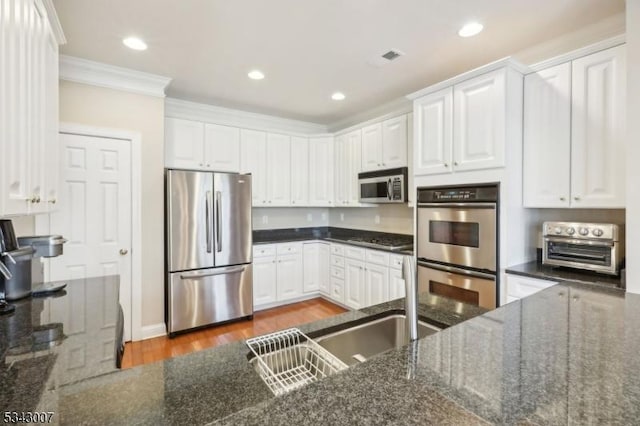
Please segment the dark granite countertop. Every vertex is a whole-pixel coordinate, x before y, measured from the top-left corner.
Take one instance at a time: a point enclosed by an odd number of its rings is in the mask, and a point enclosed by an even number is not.
[[[75,383],[116,371],[116,350],[122,326],[119,303],[119,276],[69,280],[65,289],[44,297],[31,297],[12,302],[16,309],[14,313],[0,316],[0,411],[32,411],[36,410],[57,411],[58,396]]]
[[[578,282],[586,284],[594,284],[609,287],[617,288],[621,287],[621,277],[606,275],[594,272],[583,271],[567,268],[544,265],[538,261],[532,261],[530,262],[506,268],[505,272],[511,274],[519,275],[534,278],[543,279],[566,282]]]
[[[390,250],[379,247],[373,247],[349,240],[355,238],[370,238],[391,237],[399,239],[409,246],[413,244],[413,235],[389,233],[334,227],[310,227],[308,228],[296,228],[265,230],[257,230],[253,231],[253,245],[293,242],[313,240],[322,240],[389,252],[393,253],[411,255],[412,250]]]

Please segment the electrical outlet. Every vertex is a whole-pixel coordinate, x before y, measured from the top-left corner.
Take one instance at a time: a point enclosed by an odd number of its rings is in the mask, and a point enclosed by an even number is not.
[[[340,213],[340,219],[343,223],[344,221],[344,213]]]
[[[268,217],[267,215],[263,215],[262,218],[262,224],[268,224]]]
[[[312,215],[313,214],[309,213],[307,215],[307,220],[308,222],[312,222]]]
[[[375,219],[374,220],[375,224],[380,224],[380,217],[379,215],[375,215]]]

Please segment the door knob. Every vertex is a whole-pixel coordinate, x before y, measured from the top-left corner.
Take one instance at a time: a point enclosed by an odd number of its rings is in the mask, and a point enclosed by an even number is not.
[[[120,249],[119,253],[124,256],[124,255],[128,254],[128,250],[126,249]]]

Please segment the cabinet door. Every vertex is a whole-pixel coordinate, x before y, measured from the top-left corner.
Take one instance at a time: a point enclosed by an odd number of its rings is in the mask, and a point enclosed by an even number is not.
[[[414,203],[416,194],[416,190],[414,187],[414,157],[413,118],[413,113],[409,113],[407,116],[407,130],[408,134],[407,141],[407,154],[408,176],[408,207],[412,207]]]
[[[221,172],[239,172],[240,168],[240,129],[232,127],[212,124],[205,124],[205,130],[204,149],[205,167],[214,171]]]
[[[380,169],[384,169],[384,165],[382,163],[382,127],[381,123],[378,123],[362,128],[362,171],[371,171]]]
[[[402,115],[382,122],[382,164],[384,168],[407,167],[407,115]]]
[[[320,258],[319,254],[320,244],[316,243],[305,243],[303,246],[303,292],[307,293],[319,290],[320,268],[319,262]]]
[[[505,149],[506,113],[506,71],[501,69],[466,81],[454,87],[454,118],[453,145],[454,171],[461,171],[500,167],[504,166]]]
[[[268,304],[276,302],[277,298],[276,260],[275,256],[268,257],[254,258],[253,263],[253,300],[254,306]]]
[[[316,206],[333,206],[334,178],[334,144],[333,137],[320,137],[316,138],[310,138],[309,143],[309,177],[310,181],[309,188],[309,205]]]
[[[453,103],[453,88],[447,88],[418,99],[414,102],[414,175],[425,175],[451,172],[452,157]]]
[[[268,206],[286,206],[290,205],[290,190],[291,180],[290,171],[291,167],[290,148],[290,137],[285,135],[268,133],[267,136],[267,188],[268,198],[267,200]]]
[[[346,173],[344,177],[346,200],[345,204],[350,206],[359,205],[359,186],[358,175],[362,170],[362,152],[361,133],[357,131],[347,135],[347,147],[345,165],[346,169]]]
[[[46,105],[45,132],[45,196],[43,202],[47,204],[47,210],[51,212],[57,210],[59,196],[60,182],[60,157],[59,130],[59,106],[58,47],[57,42],[52,32],[50,32],[47,45],[46,62],[45,66],[46,70],[46,76],[45,101]]]
[[[526,277],[511,274],[506,274],[507,296],[513,298],[523,298],[538,292],[559,283],[557,282]]]
[[[292,137],[291,142],[291,172],[290,176],[291,186],[291,204],[297,206],[303,206],[309,204],[309,178],[310,174],[309,167],[309,140],[306,138],[296,137]]]
[[[571,166],[572,206],[582,208],[625,208],[625,129],[626,55],[624,46],[619,46],[575,60],[572,66],[572,157]]]
[[[167,167],[173,168],[196,169],[205,169],[206,165],[204,157],[204,123],[194,121],[172,118],[165,118],[165,142],[166,156],[165,163]]]
[[[318,285],[320,292],[327,295],[331,293],[330,270],[330,244],[319,243],[318,246]]]
[[[286,255],[278,256],[277,263],[277,300],[280,301],[291,299],[301,296],[303,291],[303,260],[301,255],[297,254],[298,255]]]
[[[364,262],[349,259],[345,259],[345,299],[344,303],[348,306],[354,309],[360,309],[364,307],[366,303],[366,299],[364,266]]]
[[[365,285],[367,297],[367,306],[379,304],[387,301],[389,297],[389,268],[378,265],[367,263],[366,268],[365,281]]]
[[[538,72],[527,75],[524,80],[524,129],[523,174],[523,199],[525,207],[568,207],[570,202],[571,120],[571,63],[566,63]]]
[[[389,269],[389,296],[388,300],[393,300],[405,297],[405,283],[403,277],[402,271],[395,269]]]
[[[242,129],[240,133],[241,149],[241,160],[240,165],[241,173],[252,173],[252,206],[257,207],[267,205],[267,156],[266,133],[258,131]]]
[[[349,147],[346,136],[342,135],[335,139],[334,148],[334,167],[335,171],[334,176],[335,181],[334,186],[335,206],[343,206],[347,204],[348,194],[348,181],[347,177],[349,174],[349,160],[348,153]]]

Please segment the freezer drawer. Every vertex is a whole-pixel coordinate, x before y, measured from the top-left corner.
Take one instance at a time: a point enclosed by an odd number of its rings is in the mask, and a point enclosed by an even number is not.
[[[170,335],[179,331],[253,315],[252,286],[252,264],[227,267],[203,269],[195,271],[173,273],[169,275],[168,304],[168,312],[167,327]]]

